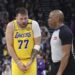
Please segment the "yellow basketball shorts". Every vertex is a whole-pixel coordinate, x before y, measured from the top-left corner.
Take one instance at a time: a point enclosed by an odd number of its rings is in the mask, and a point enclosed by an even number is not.
[[[37,65],[36,58],[28,70],[24,72],[18,68],[18,67],[14,60],[12,58],[12,64],[11,62],[12,66],[12,75],[37,75]],[[25,60],[21,60],[21,62],[23,62],[25,64],[29,62],[30,60],[31,59],[27,59]]]

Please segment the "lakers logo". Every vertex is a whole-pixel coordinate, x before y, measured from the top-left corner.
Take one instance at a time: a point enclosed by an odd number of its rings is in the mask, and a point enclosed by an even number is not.
[[[22,33],[17,32],[15,36],[15,38],[24,37],[31,37],[31,36],[30,32],[21,34]]]

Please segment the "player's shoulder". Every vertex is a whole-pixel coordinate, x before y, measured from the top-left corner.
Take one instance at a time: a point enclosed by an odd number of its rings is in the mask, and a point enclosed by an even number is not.
[[[32,20],[32,25],[34,26],[38,26],[39,24],[36,20]]]
[[[28,23],[33,23],[31,24],[37,25],[39,23],[37,21],[32,19],[28,19]]]
[[[11,29],[15,28],[14,27],[13,21],[11,21],[7,24],[7,28]]]
[[[33,23],[39,23],[35,20],[32,20]]]

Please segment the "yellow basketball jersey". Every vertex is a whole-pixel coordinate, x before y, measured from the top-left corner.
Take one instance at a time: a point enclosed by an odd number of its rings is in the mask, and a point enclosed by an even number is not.
[[[13,40],[13,44],[15,52],[18,57],[18,58],[23,59],[30,58],[31,56],[32,51],[34,43],[33,33],[32,28],[32,20],[29,19],[28,22],[27,27],[26,25],[25,29],[21,29],[18,25],[15,19],[13,22],[14,22],[14,37],[13,35],[14,39]]]

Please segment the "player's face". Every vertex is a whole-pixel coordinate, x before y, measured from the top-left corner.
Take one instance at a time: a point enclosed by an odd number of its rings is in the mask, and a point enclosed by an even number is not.
[[[55,28],[58,21],[58,20],[55,14],[51,13],[50,12],[48,20],[48,24],[50,28]]]
[[[24,26],[25,28],[28,22],[28,15],[21,14],[17,14],[16,19],[18,23],[20,26],[21,27],[23,28]]]

